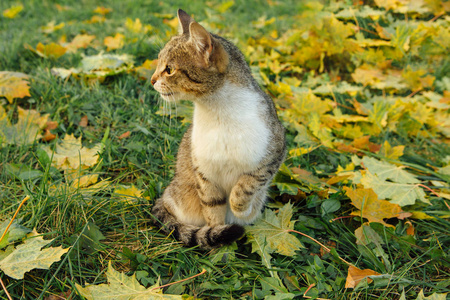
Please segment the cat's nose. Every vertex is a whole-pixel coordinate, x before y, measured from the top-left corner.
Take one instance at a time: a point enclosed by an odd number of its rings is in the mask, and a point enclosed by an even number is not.
[[[154,85],[156,83],[157,79],[155,75],[154,74],[151,78],[151,84]]]

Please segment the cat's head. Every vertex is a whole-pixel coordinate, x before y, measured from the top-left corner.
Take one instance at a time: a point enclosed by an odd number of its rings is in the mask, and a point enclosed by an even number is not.
[[[152,76],[151,81],[154,87],[166,101],[187,100],[195,101],[202,98],[203,96],[212,94],[223,85],[225,76],[229,63],[229,58],[228,54],[218,39],[205,30],[206,29],[196,22],[183,10],[179,9],[178,16],[180,27],[180,34],[172,38],[159,53],[158,58],[158,65],[155,72]]]

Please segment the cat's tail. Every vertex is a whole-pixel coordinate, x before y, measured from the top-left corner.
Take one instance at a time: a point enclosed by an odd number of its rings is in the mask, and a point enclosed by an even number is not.
[[[243,226],[235,224],[222,225],[214,226],[215,227],[205,226],[202,227],[193,225],[189,225],[181,223],[165,208],[163,201],[159,199],[155,204],[152,210],[152,214],[157,220],[157,225],[161,227],[166,233],[172,233],[175,238],[190,247],[198,245],[201,249],[210,249],[225,245],[231,244],[233,242],[243,236],[245,231]]]

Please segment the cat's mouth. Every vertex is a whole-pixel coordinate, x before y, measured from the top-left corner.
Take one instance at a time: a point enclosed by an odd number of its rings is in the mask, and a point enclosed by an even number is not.
[[[160,95],[164,97],[169,97],[174,95],[175,93],[174,92],[164,93],[161,92]]]

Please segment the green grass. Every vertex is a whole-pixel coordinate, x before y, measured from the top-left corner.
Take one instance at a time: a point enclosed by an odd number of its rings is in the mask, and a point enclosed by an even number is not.
[[[86,196],[79,191],[68,191],[62,173],[47,164],[38,154],[41,143],[30,146],[6,146],[0,148],[0,222],[11,217],[26,194],[32,196],[18,214],[21,225],[35,229],[47,239],[54,238],[53,246],[71,247],[70,252],[48,270],[32,270],[21,280],[13,280],[0,271],[0,276],[13,299],[47,299],[51,295],[67,295],[79,300],[74,283],[105,283],[104,273],[110,260],[117,271],[135,274],[142,285],[151,286],[160,279],[162,284],[173,282],[195,275],[206,269],[207,274],[166,288],[164,293],[189,295],[200,298],[257,299],[269,294],[261,280],[271,274],[244,239],[238,241],[236,251],[222,259],[214,260],[216,251],[209,252],[183,247],[171,237],[161,233],[152,223],[151,208],[174,174],[175,158],[179,142],[187,126],[180,118],[162,116],[158,112],[162,104],[150,84],[131,73],[122,74],[93,85],[71,79],[63,81],[50,74],[51,67],[73,68],[82,58],[81,53],[92,55],[103,49],[103,39],[123,30],[126,18],[137,19],[156,28],[153,32],[114,52],[134,55],[137,67],[147,59],[155,59],[159,50],[169,38],[166,33],[171,29],[152,13],[175,14],[179,6],[195,16],[198,21],[205,20],[215,30],[244,48],[249,37],[259,37],[273,29],[283,32],[299,21],[295,18],[302,7],[297,1],[281,1],[279,6],[270,6],[267,1],[238,1],[222,15],[203,1],[108,1],[57,1],[60,5],[70,7],[65,11],[58,11],[53,1],[23,1],[24,9],[15,19],[0,18],[0,70],[24,72],[32,76],[30,98],[16,99],[12,105],[0,99],[11,117],[15,117],[17,106],[50,114],[50,119],[58,122],[58,128],[54,131],[60,140],[66,133],[83,137],[83,146],[104,142],[100,166],[95,170],[102,179],[110,179],[112,188],[132,184],[144,191],[143,197],[129,202],[107,190]],[[330,197],[341,202],[341,209],[331,214],[324,214],[321,205],[325,201],[313,192],[304,198],[284,197],[274,188],[273,193],[277,201],[294,201],[296,208],[294,228],[324,243],[335,243],[338,255],[353,264],[395,276],[353,289],[344,289],[348,266],[331,253],[319,257],[320,246],[305,237],[297,236],[305,246],[293,258],[273,253],[272,265],[288,290],[299,298],[314,283],[307,296],[333,299],[399,299],[403,289],[412,300],[422,288],[427,294],[450,292],[450,262],[448,257],[450,224],[448,219],[412,220],[416,233],[415,238],[407,235],[404,223],[391,220],[396,225],[395,229],[376,224],[372,226],[383,238],[383,258],[373,243],[367,246],[357,245],[354,230],[362,224],[360,217],[334,219],[349,216],[353,208],[341,190]],[[428,139],[413,140],[397,136],[387,137],[407,146],[403,161],[417,167],[439,166],[449,152],[448,146]],[[57,42],[64,33],[69,41],[79,33],[95,34],[99,49],[89,47],[56,59],[42,59],[23,47],[25,43],[35,47],[39,43]],[[349,156],[321,147],[307,155],[289,158],[287,163],[323,176],[334,173],[338,165],[344,166],[350,161]],[[37,179],[19,180],[8,171],[8,164],[19,164],[42,171],[44,175]],[[417,204],[416,210],[449,215],[443,198],[431,196],[432,206]],[[82,23],[94,16],[93,9],[103,5],[113,9],[104,23],[92,24]],[[82,234],[88,235],[93,223],[105,237],[97,244],[90,243]],[[39,28],[53,21],[67,23],[62,29],[45,35]],[[260,30],[251,24],[262,16],[276,17],[276,22]],[[0,1],[0,12],[11,7],[16,1]],[[288,132],[289,147],[295,147],[294,132]],[[83,115],[88,117],[88,127],[78,126]],[[132,132],[129,138],[118,139],[126,131]],[[0,299],[6,299],[6,293],[0,288]],[[93,230],[93,236],[99,238],[98,231]],[[341,104],[349,99],[338,98]],[[427,173],[433,181],[439,179]]]

